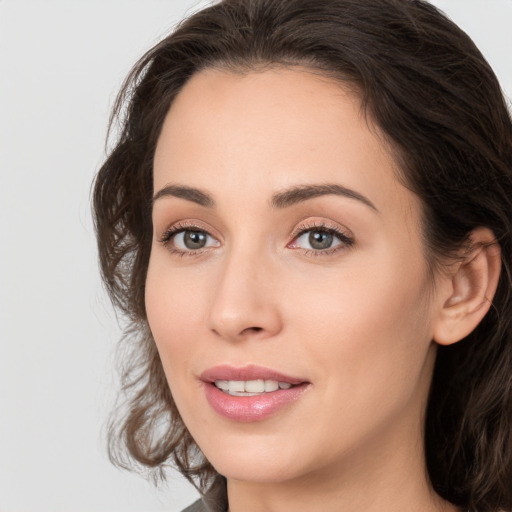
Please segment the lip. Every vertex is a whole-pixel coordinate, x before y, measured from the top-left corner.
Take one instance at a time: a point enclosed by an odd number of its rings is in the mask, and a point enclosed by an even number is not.
[[[302,379],[286,375],[271,369],[255,365],[238,368],[227,365],[221,365],[209,369],[201,374],[200,379],[203,383],[204,390],[207,401],[215,412],[228,419],[239,422],[250,422],[261,421],[275,414],[291,405],[310,387],[310,383]],[[257,380],[255,379],[273,380],[290,383],[293,387],[255,396],[233,396],[223,392],[214,385],[214,380]]]
[[[275,380],[279,382],[286,382],[295,385],[306,382],[305,379],[289,376],[268,368],[256,365],[249,365],[239,368],[228,365],[219,365],[206,370],[200,376],[200,380],[211,383],[217,380],[254,380],[258,379],[271,380]]]

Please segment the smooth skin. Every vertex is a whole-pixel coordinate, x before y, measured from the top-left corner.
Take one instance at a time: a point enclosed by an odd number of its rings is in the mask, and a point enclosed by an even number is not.
[[[154,164],[153,242],[146,284],[147,314],[174,400],[189,431],[213,466],[227,478],[230,512],[331,512],[456,511],[432,491],[424,465],[423,422],[437,343],[455,343],[476,326],[489,307],[499,276],[499,248],[478,246],[432,281],[421,240],[421,205],[419,199],[397,180],[395,158],[376,127],[370,126],[362,114],[358,97],[339,84],[302,68],[278,68],[240,74],[208,69],[191,77],[168,112],[157,146]],[[239,367],[254,363],[309,382],[308,388],[299,399],[263,421],[241,423],[218,415],[207,402],[200,376],[206,369],[223,364]],[[345,188],[343,193],[326,193],[326,187],[276,204],[275,195],[297,188],[327,184]],[[493,233],[481,228],[473,233],[473,242],[493,242]]]

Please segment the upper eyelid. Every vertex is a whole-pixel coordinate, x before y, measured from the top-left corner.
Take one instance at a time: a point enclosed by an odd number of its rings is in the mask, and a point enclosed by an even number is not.
[[[303,249],[306,251],[311,251],[317,254],[332,252],[337,252],[339,245],[344,246],[353,246],[355,242],[355,238],[350,231],[348,232],[344,230],[337,227],[336,228],[326,225],[324,226],[320,226],[307,228],[299,231],[293,236],[292,241],[293,243],[300,238],[301,238],[307,233],[311,231],[324,231],[328,232],[332,234],[339,240],[340,244],[331,248],[323,249]]]
[[[347,239],[354,241],[354,236],[351,230],[343,226],[336,222],[323,219],[316,219],[309,222],[306,218],[297,223],[296,227],[292,231],[290,237],[291,238],[287,245],[304,233],[317,229],[331,231],[343,236]],[[204,226],[202,221],[195,219],[189,220],[180,220],[173,223],[165,229],[158,238],[158,241],[165,244],[169,242],[164,239],[184,231],[191,230],[203,231],[221,243],[221,237],[215,234],[214,228]]]
[[[342,234],[348,238],[353,239],[355,238],[351,230],[346,227],[334,222],[330,222],[325,220],[316,220],[310,225],[305,223],[301,223],[291,232],[294,239],[299,235],[305,232],[315,230],[322,230],[322,229],[335,232]]]
[[[185,221],[181,220],[173,223],[167,227],[163,230],[158,238],[161,242],[162,239],[170,234],[173,235],[183,231],[194,230],[201,231],[206,233],[214,238],[218,240],[219,237],[212,233],[213,229],[209,227],[205,227],[202,222],[195,220]]]
[[[291,236],[296,236],[304,231],[316,229],[330,229],[343,232],[348,235],[352,235],[351,231],[345,227],[341,227],[337,224],[324,221],[315,221],[310,225],[305,223],[305,221],[300,221],[296,227],[292,231]],[[195,229],[199,231],[203,231],[213,236],[211,228],[202,226],[200,221],[190,220],[192,221],[178,221],[168,226],[163,232],[164,233],[183,231]]]

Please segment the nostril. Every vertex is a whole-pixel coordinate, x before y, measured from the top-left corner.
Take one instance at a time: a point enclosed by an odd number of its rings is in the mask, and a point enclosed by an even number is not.
[[[258,332],[263,330],[263,328],[259,327],[252,327],[244,329],[244,333],[246,331],[249,331]]]

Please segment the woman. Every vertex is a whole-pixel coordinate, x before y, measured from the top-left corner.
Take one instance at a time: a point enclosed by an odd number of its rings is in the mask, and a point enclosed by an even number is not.
[[[123,115],[121,136],[95,181],[94,206],[103,277],[113,300],[130,321],[124,342],[133,344],[122,384],[129,400],[125,413],[111,425],[111,456],[119,465],[137,463],[162,471],[171,462],[203,492],[203,499],[188,510],[457,511],[512,510],[511,240],[512,198],[512,124],[495,75],[469,38],[430,4],[417,0],[226,0],[192,16],[142,58],[128,78],[115,108]]]

